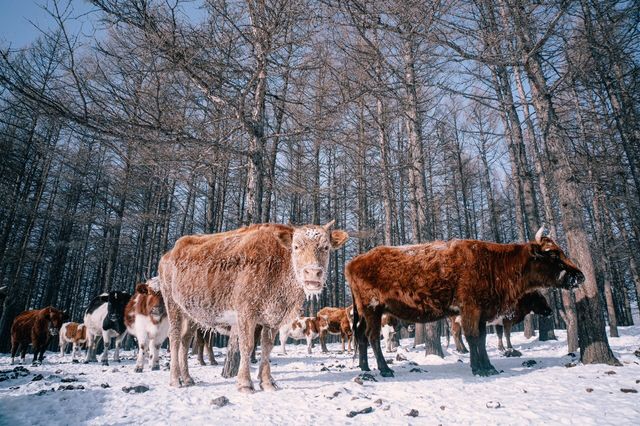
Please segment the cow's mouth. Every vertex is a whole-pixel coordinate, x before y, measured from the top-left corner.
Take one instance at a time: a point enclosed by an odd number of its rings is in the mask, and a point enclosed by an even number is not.
[[[309,295],[314,295],[318,294],[322,291],[323,287],[323,283],[321,281],[317,281],[305,280],[304,283],[303,287],[305,292]]]
[[[567,289],[574,289],[576,288],[585,281],[585,277],[583,273],[579,271],[577,272],[568,272],[563,270],[559,275],[559,279],[562,288]]]

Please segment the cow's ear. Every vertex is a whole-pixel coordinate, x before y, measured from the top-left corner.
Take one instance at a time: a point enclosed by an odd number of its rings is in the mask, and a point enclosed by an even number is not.
[[[291,247],[292,241],[292,237],[293,235],[291,230],[285,229],[280,230],[280,229],[275,231],[275,234],[281,245],[283,245],[286,249],[290,249]]]
[[[349,238],[349,236],[347,232],[340,230],[335,230],[331,232],[331,244],[333,249],[336,249],[344,245]]]
[[[143,283],[140,283],[136,285],[136,287],[135,291],[138,293],[144,294],[148,294],[148,288],[147,284]]]
[[[542,257],[543,257],[542,249],[542,245],[538,243],[534,242],[530,244],[530,254],[533,259],[538,259]]]
[[[108,302],[109,298],[109,295],[107,294],[101,294],[100,296],[100,300],[103,302]]]

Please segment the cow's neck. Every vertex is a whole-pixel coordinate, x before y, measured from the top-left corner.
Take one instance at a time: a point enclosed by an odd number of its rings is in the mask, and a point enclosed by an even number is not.
[[[500,304],[502,313],[514,307],[522,295],[531,290],[529,273],[527,270],[527,265],[530,259],[530,250],[528,244],[505,244],[500,246],[501,250],[494,256],[491,256],[492,262],[491,268],[494,279],[494,285],[499,289],[503,298]]]

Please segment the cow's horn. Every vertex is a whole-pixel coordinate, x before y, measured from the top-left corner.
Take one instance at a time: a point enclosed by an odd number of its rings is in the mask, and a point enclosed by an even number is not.
[[[540,227],[535,236],[535,241],[539,243],[540,243],[544,233],[544,225]]]
[[[332,220],[323,226],[324,229],[327,230],[331,228],[334,224],[335,223],[335,219],[333,220]]]

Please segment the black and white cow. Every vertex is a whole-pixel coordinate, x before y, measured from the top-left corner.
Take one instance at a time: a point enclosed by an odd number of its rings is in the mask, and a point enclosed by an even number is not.
[[[108,365],[108,351],[111,343],[111,339],[115,337],[115,342],[114,361],[119,362],[119,350],[123,339],[126,335],[126,328],[124,320],[124,310],[131,297],[129,293],[118,291],[110,291],[112,292],[102,294],[93,299],[86,310],[84,318],[84,324],[86,327],[86,337],[88,346],[86,362],[97,362],[96,355],[96,345],[101,336],[104,344],[104,349],[101,358],[102,365]]]

